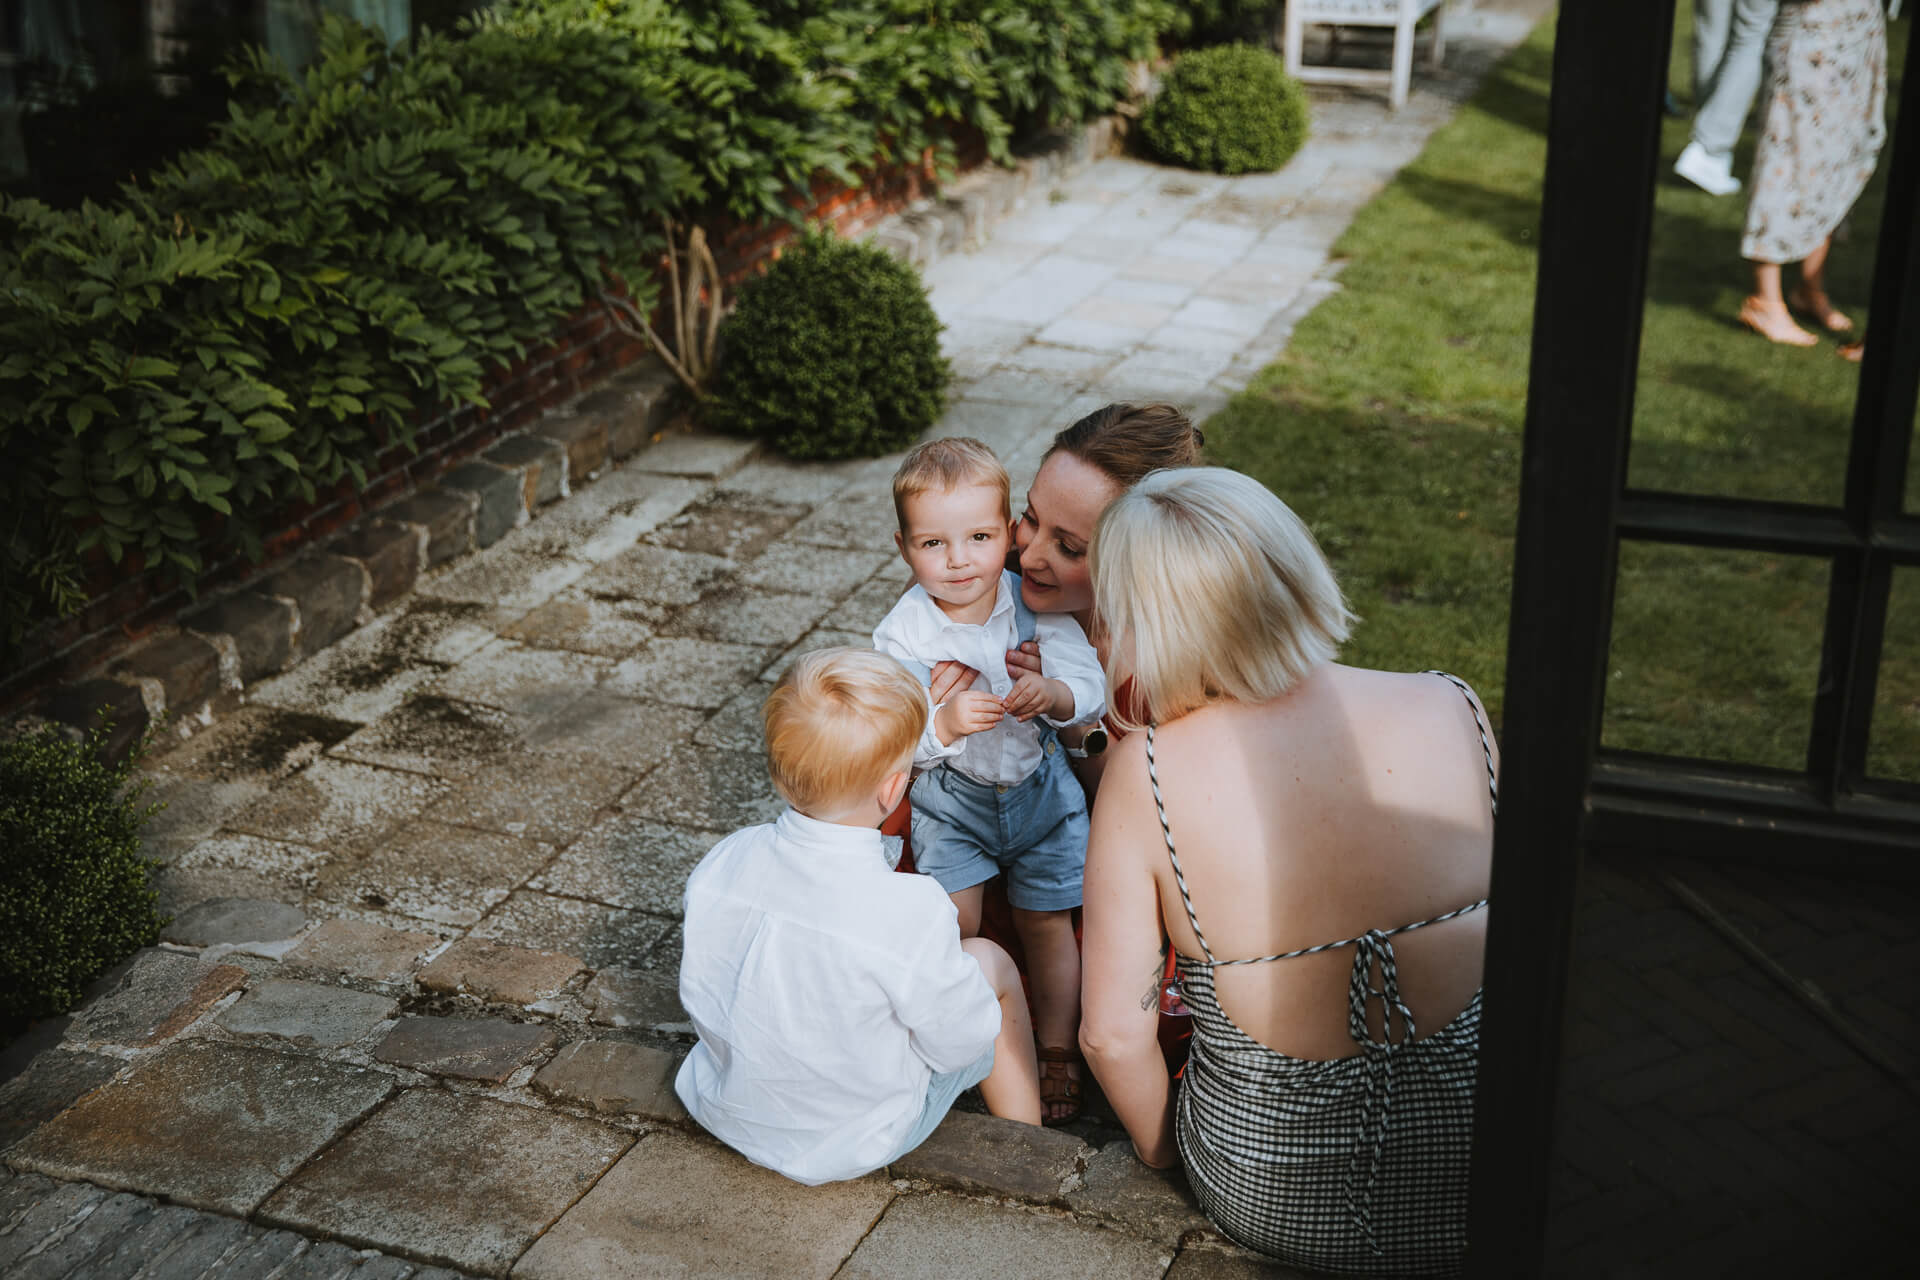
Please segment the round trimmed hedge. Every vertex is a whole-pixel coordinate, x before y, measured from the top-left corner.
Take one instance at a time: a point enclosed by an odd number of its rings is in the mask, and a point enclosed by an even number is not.
[[[142,855],[140,828],[158,807],[139,803],[144,784],[128,786],[132,760],[111,767],[101,761],[104,732],[80,744],[49,730],[0,743],[0,1019],[33,1019],[61,1014],[78,1003],[89,983],[138,948],[154,944],[163,924],[147,874],[156,864]]]
[[[735,310],[721,326],[719,362],[702,415],[718,429],[766,438],[784,454],[801,460],[880,456],[908,445],[941,415],[951,371],[939,348],[940,325],[916,271],[872,245],[843,241],[820,229],[807,232],[758,279],[742,287]]]
[[[1187,52],[1177,59],[1167,74],[1159,94],[1149,105],[1141,118],[1141,132],[1149,148],[1161,159],[1189,167],[1228,174],[1274,170],[1284,165],[1307,139],[1309,119],[1307,99],[1300,83],[1286,73],[1283,60],[1270,51],[1243,44],[1229,44]]]

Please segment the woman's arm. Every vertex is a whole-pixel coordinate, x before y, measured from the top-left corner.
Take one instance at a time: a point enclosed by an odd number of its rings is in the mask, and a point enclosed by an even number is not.
[[[1143,739],[1136,737],[1116,747],[1094,812],[1084,880],[1082,1051],[1141,1159],[1152,1168],[1168,1168],[1179,1162],[1173,1124],[1173,1087],[1157,1039],[1159,997],[1166,942],[1153,867],[1163,848],[1147,785]]]

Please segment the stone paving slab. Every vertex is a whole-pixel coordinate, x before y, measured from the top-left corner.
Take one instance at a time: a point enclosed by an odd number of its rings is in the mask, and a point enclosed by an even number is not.
[[[791,644],[812,627],[831,606],[831,599],[741,587],[736,584],[723,584],[689,607],[681,610],[659,628],[661,635],[686,636],[735,644],[780,648]]]
[[[328,862],[316,876],[314,895],[328,902],[359,904],[439,924],[467,928],[542,867],[553,854],[550,846],[509,835],[421,819],[406,824],[365,853]]]
[[[751,1164],[715,1143],[659,1131],[648,1135],[530,1249],[512,1272],[516,1280],[573,1280],[584,1275],[613,1280],[669,1275],[755,1277],[784,1280],[832,1277],[896,1193],[888,1183],[875,1177],[806,1188]]]
[[[365,725],[330,749],[331,756],[366,764],[454,779],[468,776],[510,747],[518,721],[493,707],[432,694],[415,694],[371,724]]]
[[[136,1065],[129,1074],[96,1090],[8,1151],[9,1163],[58,1178],[83,1179],[103,1186],[161,1196],[189,1206],[238,1215],[248,1214],[284,1179],[335,1136],[379,1103],[394,1087],[381,1073],[346,1064],[209,1043],[182,1043]]]
[[[245,705],[152,759],[150,769],[154,774],[226,782],[250,780],[267,781],[282,778],[312,762],[320,753],[351,734],[357,726],[352,721],[260,704]]]
[[[534,648],[498,639],[464,660],[435,682],[436,691],[446,696],[489,706],[521,716],[538,717],[558,712],[590,690],[611,671],[612,664],[602,659],[566,651]]]
[[[1073,1134],[974,1112],[952,1111],[920,1147],[893,1162],[888,1171],[897,1177],[913,1178],[962,1191],[1048,1203],[1061,1201],[1067,1185],[1091,1153]]]
[[[773,820],[784,806],[773,789],[763,755],[686,745],[681,747],[621,799],[625,811],[665,824],[714,831],[728,831]]]
[[[231,964],[210,964],[190,955],[151,947],[136,954],[110,990],[73,1016],[67,1035],[75,1043],[111,1044],[138,1047],[152,1045],[175,1035],[226,996],[244,984],[247,971]]]
[[[449,790],[449,783],[426,776],[331,759],[323,759],[277,785],[269,795],[227,820],[227,830],[338,851],[366,848],[394,826],[417,813]]]
[[[650,544],[719,558],[731,566],[756,558],[767,546],[808,513],[807,506],[762,496],[720,492],[692,505],[648,536]]]
[[[502,637],[533,647],[561,649],[612,659],[625,658],[651,638],[662,611],[653,605],[625,600],[605,600],[582,594],[572,599],[564,592],[534,607],[519,621],[501,630]]]
[[[725,834],[716,830],[700,831],[659,823],[630,812],[620,812],[603,819],[574,842],[530,884],[532,889],[678,918],[687,874]]]
[[[220,945],[272,954],[305,928],[308,919],[299,909],[277,901],[245,898],[224,898],[207,901],[177,914],[162,930],[162,940],[188,946],[201,947]]]
[[[355,1044],[394,1015],[398,1003],[390,998],[323,984],[271,978],[254,984],[238,1002],[217,1014],[213,1021],[236,1036],[269,1038],[313,1048],[332,1049]]]
[[[684,740],[704,723],[705,713],[699,709],[623,696],[605,689],[596,689],[528,729],[524,745],[528,751],[561,759],[618,765],[637,777],[664,759],[675,743]]]
[[[286,673],[249,688],[248,701],[366,724],[396,707],[407,694],[429,683],[444,668],[460,661],[495,638],[495,628],[511,620],[512,616],[485,605],[416,596]]]
[[[491,1276],[503,1276],[525,1249],[595,1183],[634,1140],[627,1133],[573,1117],[428,1089],[411,1089],[389,1103],[287,1182],[261,1209],[262,1221]]]
[[[499,944],[468,937],[455,942],[417,973],[416,981],[428,991],[469,994],[486,1001],[524,1005],[556,995],[584,966],[575,956]]]
[[[1172,1251],[1115,1230],[1078,1222],[1060,1212],[1012,1207],[951,1195],[904,1196],[893,1204],[836,1276],[838,1280],[888,1280],[905,1275],[921,1280],[976,1280],[980,1277],[1019,1277],[1023,1280],[1077,1280],[1097,1276],[1105,1280],[1159,1280],[1172,1260]]]
[[[673,926],[673,921],[654,915],[523,889],[489,912],[473,931],[474,936],[529,947],[563,951],[576,956],[591,968],[634,964],[649,954]]]
[[[0,1151],[67,1108],[78,1099],[110,1078],[126,1064],[118,1058],[57,1047],[43,1050],[17,1075],[0,1083]],[[7,1219],[4,1202],[0,1200],[0,1225]]]
[[[349,919],[326,920],[286,955],[285,962],[291,966],[336,971],[354,977],[388,984],[407,981],[421,957],[441,941],[432,934],[408,930],[397,930]]]
[[[674,1090],[674,1078],[682,1059],[677,1055],[644,1046],[610,1040],[585,1040],[566,1045],[531,1080],[533,1089],[557,1100],[611,1115],[634,1115],[676,1123],[686,1123],[691,1118]]]
[[[1184,1249],[1166,1274],[1166,1280],[1314,1280],[1315,1273],[1304,1272],[1246,1252],[1217,1246],[1211,1247],[1202,1245]]]
[[[588,827],[626,791],[639,771],[622,759],[594,759],[585,755],[519,752],[501,759],[459,785],[425,812],[425,817],[441,822],[490,831],[553,846],[564,844]]]
[[[633,969],[616,966],[600,969],[583,994],[590,1011],[590,1020],[596,1024],[614,1027],[641,1027],[658,1028],[663,1025],[687,1023],[687,1014],[678,999],[677,964],[667,971]]]
[[[634,698],[708,710],[721,707],[763,668],[775,651],[766,647],[704,641],[693,637],[656,637],[633,656],[620,663],[606,682],[605,690]]]
[[[76,1220],[82,1220],[108,1198],[110,1193],[83,1183],[51,1184],[36,1182],[25,1186],[9,1184],[9,1201],[19,1195],[20,1206],[5,1224],[9,1228],[0,1238],[0,1268],[11,1268],[23,1257],[50,1237],[55,1238]]]
[[[1066,1205],[1077,1213],[1089,1214],[1116,1223],[1129,1232],[1173,1246],[1190,1232],[1210,1230],[1210,1224],[1197,1204],[1181,1170],[1153,1170],[1144,1165],[1134,1156],[1130,1140],[1122,1139],[1108,1143],[1086,1161],[1081,1185],[1064,1196]]]
[[[372,1054],[377,1060],[435,1075],[500,1084],[556,1042],[556,1032],[542,1024],[509,1022],[499,1018],[469,1019],[405,1016],[387,1034]]]

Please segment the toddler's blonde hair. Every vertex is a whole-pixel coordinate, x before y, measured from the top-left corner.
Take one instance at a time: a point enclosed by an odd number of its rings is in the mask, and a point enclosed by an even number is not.
[[[1214,700],[1263,701],[1286,692],[1318,665],[1334,659],[1354,620],[1324,555],[1301,519],[1258,481],[1223,468],[1197,467],[1153,472],[1108,506],[1097,526],[1091,547],[1095,608],[1110,636],[1110,683],[1129,674],[1134,678],[1135,706],[1146,707],[1157,721],[1170,720]],[[1117,707],[1120,723],[1139,728]]]
[[[1005,468],[986,444],[971,437],[949,437],[926,442],[913,449],[897,469],[893,479],[893,495],[899,527],[902,533],[908,532],[905,510],[907,500],[922,493],[935,490],[946,491],[968,484],[984,484],[997,488],[1004,513],[1010,517],[1010,480]]]
[[[874,650],[845,647],[818,650],[799,657],[780,678],[763,706],[763,722],[773,784],[791,805],[803,812],[838,804],[879,783],[912,752],[926,726],[929,706],[926,688],[894,658]]]

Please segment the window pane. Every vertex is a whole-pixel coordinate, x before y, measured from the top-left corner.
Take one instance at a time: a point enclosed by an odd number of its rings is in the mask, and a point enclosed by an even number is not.
[[[1870,776],[1920,782],[1920,568],[1902,567],[1894,571],[1868,747],[1867,771]]]
[[[1621,547],[1602,734],[1602,746],[1792,769],[1804,769],[1828,589],[1829,565],[1813,558],[1630,542]]]

